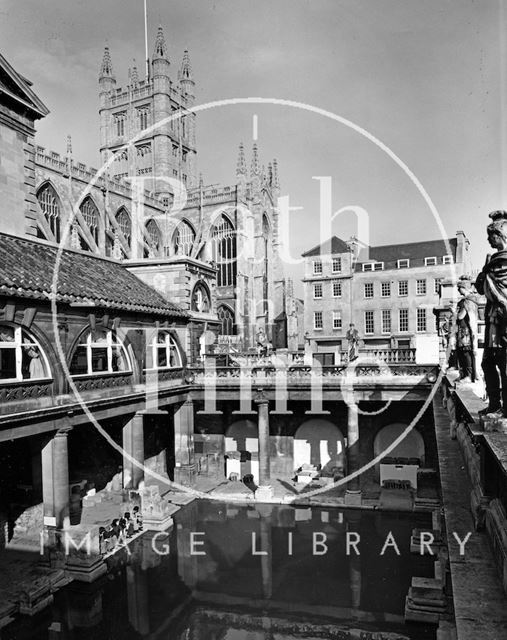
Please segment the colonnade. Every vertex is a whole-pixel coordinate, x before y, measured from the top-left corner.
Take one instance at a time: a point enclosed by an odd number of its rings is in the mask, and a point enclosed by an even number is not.
[[[60,529],[68,525],[69,511],[69,485],[68,436],[72,429],[71,425],[57,430],[42,449],[42,480],[45,524]],[[194,456],[194,404],[190,399],[181,404],[175,405],[173,418],[175,457],[174,482],[191,487],[195,483],[196,467]],[[150,410],[137,412],[123,428],[122,443],[124,453],[123,468],[123,489],[137,489],[145,479],[144,459],[145,461],[144,438],[145,417],[153,414],[169,416],[167,411]],[[259,450],[259,486],[269,485],[271,479],[270,468],[270,419],[269,400],[261,395],[255,401],[257,417]],[[353,405],[348,408],[347,437],[347,475],[360,469],[359,442],[359,423],[357,406]],[[359,474],[347,483],[346,503],[353,504],[361,500]]]

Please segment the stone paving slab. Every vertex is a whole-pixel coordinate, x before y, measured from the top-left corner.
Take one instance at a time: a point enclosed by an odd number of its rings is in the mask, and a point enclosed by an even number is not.
[[[455,615],[458,640],[507,640],[507,596],[503,590],[487,534],[483,532],[475,532],[469,505],[471,486],[462,457],[458,441],[449,438],[449,415],[442,407],[440,394],[436,394],[433,403],[443,501],[445,513],[449,558],[451,570]],[[462,540],[466,532],[472,532],[464,556],[459,556],[459,545],[452,532],[457,533]]]

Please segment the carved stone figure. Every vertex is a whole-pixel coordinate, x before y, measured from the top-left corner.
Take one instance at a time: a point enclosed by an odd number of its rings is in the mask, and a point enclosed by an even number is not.
[[[491,247],[497,251],[492,255],[488,255],[484,266],[476,281],[476,288],[479,293],[485,295],[487,300],[485,312],[485,345],[482,365],[489,402],[487,407],[481,413],[494,413],[505,416],[507,412],[507,361],[506,357],[507,345],[507,211],[496,211],[489,214],[492,221],[487,227],[488,241]]]
[[[472,284],[469,276],[462,276],[459,280],[457,286],[461,297],[457,303],[456,318],[456,345],[458,364],[460,374],[458,381],[464,383],[473,382],[477,380],[476,369],[476,363],[477,327],[478,307],[476,295],[472,291]]]
[[[348,343],[348,361],[351,362],[358,358],[359,352],[359,333],[354,324],[351,323],[349,326],[349,330],[347,331],[346,336]]]

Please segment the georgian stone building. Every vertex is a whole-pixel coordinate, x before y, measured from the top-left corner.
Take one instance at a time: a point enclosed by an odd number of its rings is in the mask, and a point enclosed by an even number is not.
[[[14,71],[3,57],[1,61],[2,82],[19,102],[27,105],[26,123],[16,124],[17,134],[2,129],[4,148],[8,153],[8,190],[0,205],[1,229],[9,233],[32,236],[124,262],[145,281],[186,310],[196,322],[193,350],[198,353],[196,338],[204,328],[225,336],[237,335],[236,340],[245,348],[254,346],[257,331],[262,327],[271,339],[274,322],[283,310],[284,279],[278,253],[278,222],[275,207],[279,191],[277,160],[262,168],[255,143],[248,172],[244,148],[240,145],[235,177],[228,186],[206,186],[196,171],[196,140],[195,85],[188,50],[174,79],[163,32],[159,27],[147,76],[142,79],[136,67],[129,70],[127,86],[118,87],[111,56],[106,47],[99,75],[100,159],[103,165],[99,171],[76,160],[69,135],[65,157],[36,144],[33,122],[49,113],[30,88],[31,83]],[[12,216],[13,205],[25,215]],[[286,346],[287,338],[285,334],[278,346]]]
[[[307,340],[313,342],[317,358],[325,364],[335,364],[347,350],[346,334],[350,323],[355,324],[364,348],[374,350],[398,349],[406,350],[406,357],[426,362],[438,362],[438,335],[433,309],[438,305],[441,284],[451,279],[454,271],[456,277],[471,271],[469,241],[461,230],[447,240],[435,240],[370,247],[367,260],[354,242],[345,242],[337,237],[304,253],[305,261],[305,325]]]

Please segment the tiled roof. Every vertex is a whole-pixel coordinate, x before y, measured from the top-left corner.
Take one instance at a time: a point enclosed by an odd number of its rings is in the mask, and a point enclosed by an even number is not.
[[[317,246],[302,254],[302,257],[306,257],[322,255],[327,255],[344,253],[349,252],[349,246],[342,240],[336,236],[333,236],[331,239]]]
[[[119,263],[82,252],[63,250],[59,267],[57,287],[57,301],[65,303],[135,312],[140,312],[173,317],[187,317],[186,313],[175,304],[167,301],[157,292],[127,270]],[[50,300],[53,276],[58,250],[56,246],[0,233],[0,294],[43,300]]]
[[[449,254],[445,241],[443,239],[436,240],[387,245],[370,247],[368,260],[365,260],[360,253],[356,267],[360,271],[362,263],[371,261],[384,262],[384,269],[396,268],[398,259],[410,259],[410,267],[420,266],[424,266],[424,258],[429,257],[435,257],[439,258]],[[457,238],[450,238],[448,241],[453,261],[456,258]]]

